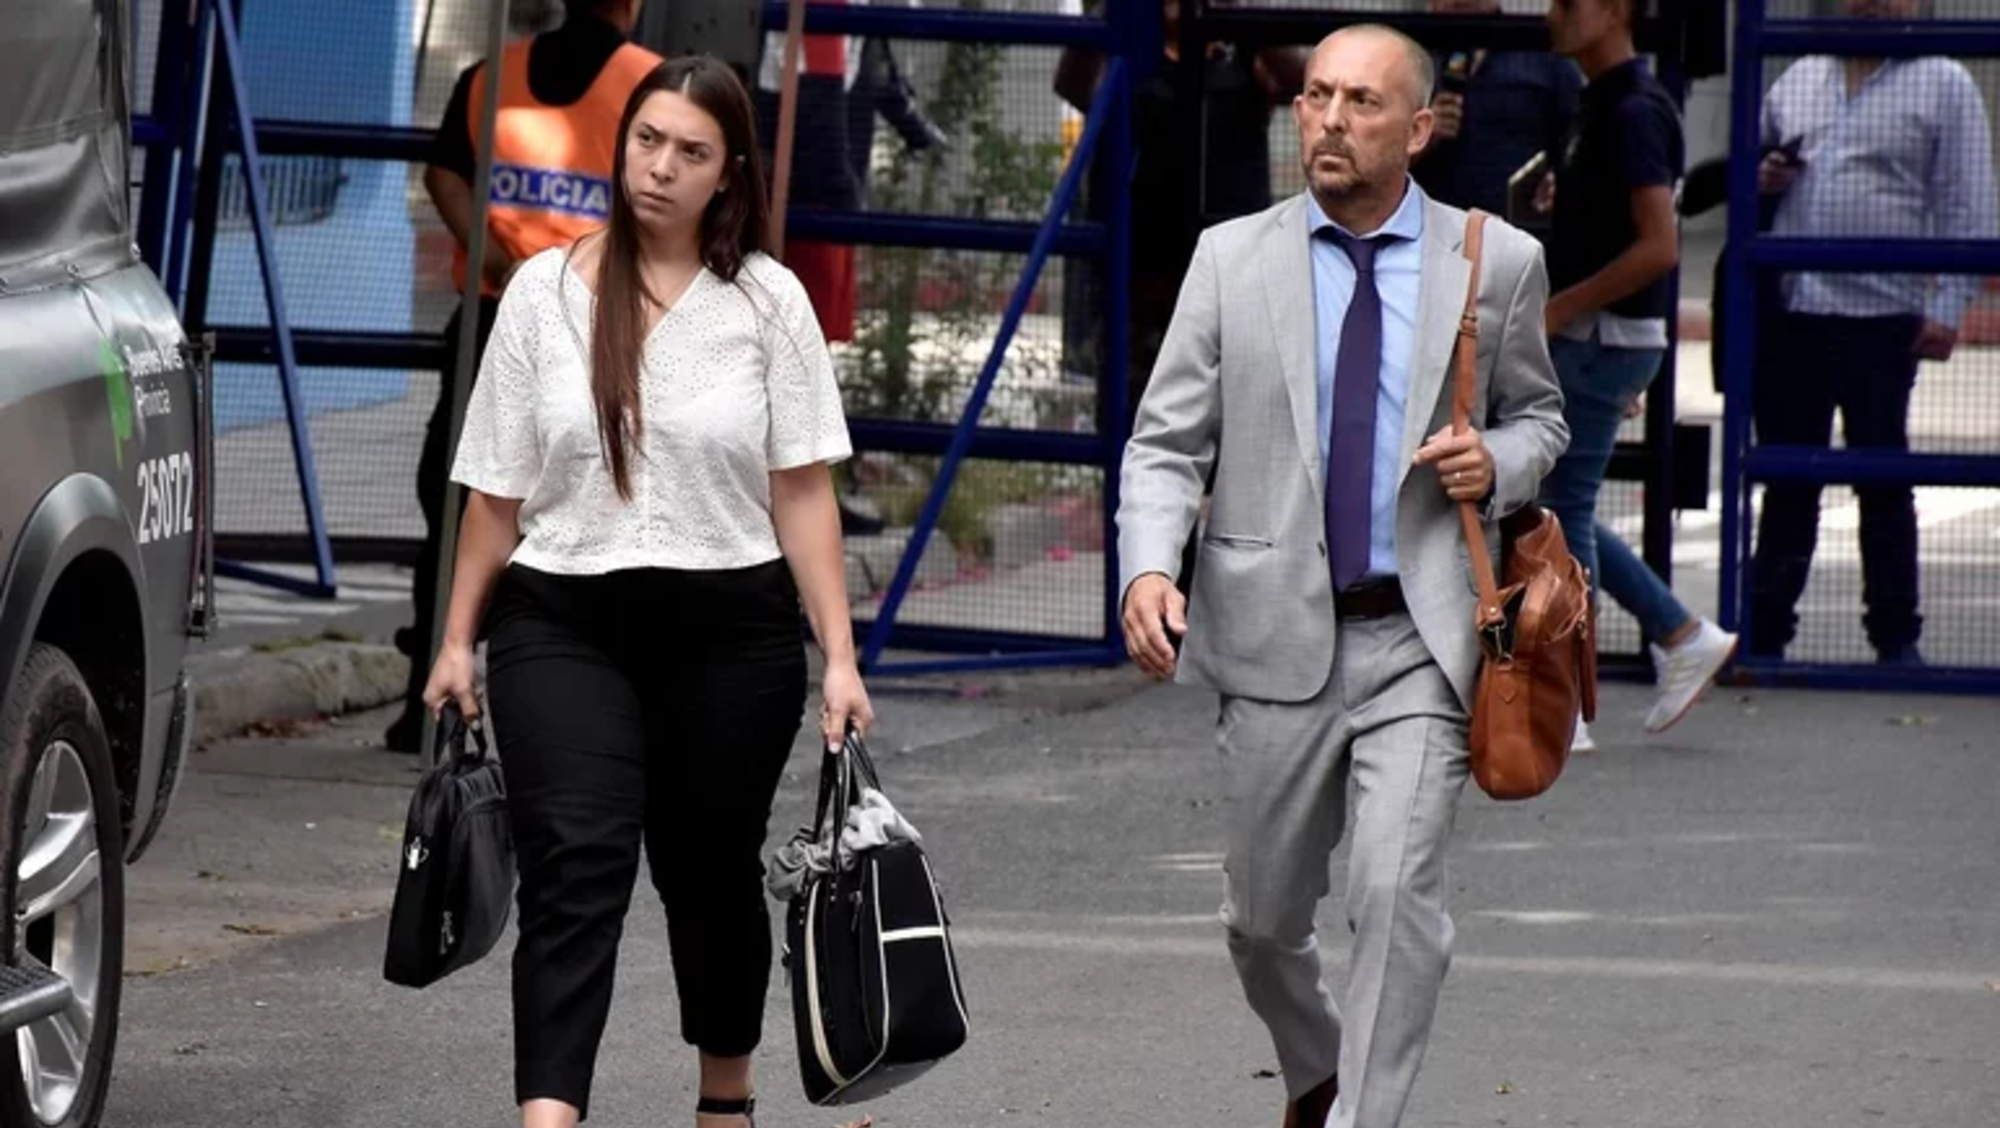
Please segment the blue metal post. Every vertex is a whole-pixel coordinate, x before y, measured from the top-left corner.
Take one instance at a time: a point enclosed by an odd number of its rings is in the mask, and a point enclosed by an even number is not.
[[[1762,44],[1766,0],[1738,0],[1731,93],[1731,138],[1729,147],[1727,232],[1723,266],[1728,296],[1723,311],[1728,327],[1723,363],[1724,405],[1722,462],[1723,504],[1719,566],[1719,618],[1724,629],[1745,630],[1743,575],[1748,558],[1751,486],[1743,477],[1743,462],[1750,440],[1752,380],[1756,354],[1757,306],[1748,256],[1751,242],[1758,237],[1760,200],[1757,185],[1757,165],[1761,158]],[[1750,651],[1756,641],[1745,633],[1744,651]]]
[[[223,176],[227,160],[226,146],[214,140],[227,134],[223,120],[226,98],[218,98],[212,89],[202,95],[198,122],[190,123],[191,135],[182,153],[182,173],[192,175],[192,183],[182,183],[176,205],[176,224],[185,228],[185,242],[182,231],[170,231],[167,258],[182,287],[177,295],[182,320],[191,336],[210,329],[208,317]],[[213,27],[209,20],[210,4],[205,2],[197,5],[199,32],[196,48],[206,72],[212,76]]]
[[[873,667],[888,644],[896,615],[914,579],[917,567],[941,514],[1013,336],[1025,311],[1057,234],[1075,199],[1085,170],[1098,143],[1108,113],[1124,82],[1124,59],[1115,57],[1107,68],[1089,112],[1081,139],[1060,181],[1007,308],[986,361],[968,399],[894,576],[862,648],[860,663],[864,671]]]
[[[1130,75],[1121,72],[1110,110],[1113,117],[1103,157],[1110,171],[1102,182],[1114,187],[1109,211],[1107,248],[1100,258],[1100,277],[1105,278],[1103,362],[1099,378],[1103,440],[1104,637],[1111,643],[1122,648],[1122,597],[1117,518],[1121,494],[1122,454],[1129,437],[1130,391],[1130,211],[1127,192],[1132,173],[1132,148],[1130,142]]]
[[[176,167],[171,179],[172,207],[162,252],[163,272],[161,280],[171,300],[181,306],[191,284],[190,241],[194,236],[194,219],[198,203],[201,156],[213,139],[212,126],[220,119],[210,113],[212,91],[212,54],[214,31],[208,4],[196,6],[194,29],[187,45],[192,54],[189,85],[180,93],[183,117],[176,130]],[[209,226],[209,238],[213,239],[213,225]]]
[[[1132,135],[1132,86],[1161,60],[1164,30],[1161,5],[1151,0],[1111,0],[1107,12],[1123,66],[1113,96],[1103,158],[1110,173],[1100,181],[1113,187],[1108,216],[1107,245],[1100,259],[1105,285],[1105,352],[1099,387],[1103,401],[1104,531],[1105,637],[1111,648],[1123,654],[1121,573],[1116,516],[1120,505],[1122,456],[1129,437],[1131,245],[1129,186],[1136,161]]]
[[[1673,584],[1673,522],[1675,509],[1678,453],[1674,442],[1678,382],[1681,376],[1678,363],[1680,336],[1678,310],[1682,294],[1682,270],[1678,265],[1665,279],[1670,344],[1663,354],[1661,368],[1647,394],[1647,409],[1644,424],[1645,444],[1652,461],[1644,480],[1641,498],[1642,519],[1641,556],[1670,588]],[[1669,57],[1662,59],[1659,78],[1680,111],[1685,112],[1687,83],[1679,60]],[[1649,641],[1641,637],[1639,658]],[[1677,15],[1674,39],[1679,40]]]
[[[145,150],[146,160],[138,218],[138,243],[143,260],[154,270],[170,300],[181,309],[190,270],[187,254],[190,230],[197,206],[200,160],[209,112],[209,62],[212,32],[208,4],[198,4],[182,19],[163,13],[149,114],[135,116],[132,131],[134,148]]]
[[[1756,30],[1761,58],[1816,54],[1865,55],[1893,58],[1945,56],[1963,60],[2000,54],[2000,20],[1950,20],[1928,19],[1894,21],[1865,18],[1803,18],[1764,20],[1766,3],[1760,0],[1757,9],[1760,18]]]
[[[178,166],[178,148],[187,143],[189,94],[182,79],[194,41],[191,21],[175,10],[163,10],[155,59],[155,73],[149,103],[150,114],[176,143],[163,148],[150,148],[144,153],[145,167],[139,208],[137,241],[143,258],[166,283],[169,209],[174,197],[174,171]],[[130,28],[138,27],[135,2]],[[177,294],[170,286],[169,295]]]
[[[876,4],[807,4],[805,29],[808,34],[827,34],[943,42],[994,43],[1022,46],[1112,48],[1108,27],[1104,22],[1042,12],[1021,12]],[[762,26],[768,31],[782,31],[788,24],[786,0],[764,0]]]
[[[242,172],[259,259],[268,314],[278,351],[278,375],[287,410],[290,434],[315,562],[317,583],[305,583],[276,573],[262,573],[233,563],[228,572],[313,595],[332,597],[336,592],[335,572],[305,416],[307,409],[299,390],[296,357],[279,274],[254,127],[243,72],[241,48],[230,0],[213,0],[224,68],[229,80],[228,94],[240,136]]]

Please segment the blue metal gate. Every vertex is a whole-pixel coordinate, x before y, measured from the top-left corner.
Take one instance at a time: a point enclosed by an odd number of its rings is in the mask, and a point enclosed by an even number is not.
[[[1069,221],[1093,160],[1109,163],[1110,182],[1123,183],[1131,169],[1130,88],[1140,69],[1159,56],[1161,9],[1155,0],[1110,0],[1103,19],[1021,13],[807,4],[805,32],[911,42],[1087,49],[1107,59],[1093,104],[1039,222],[986,217],[980,203],[967,215],[793,206],[787,215],[787,248],[796,240],[860,248],[924,248],[931,251],[1026,254],[971,386],[947,385],[945,404],[960,396],[955,420],[849,412],[856,452],[870,453],[939,460],[915,472],[918,503],[907,533],[887,542],[894,564],[874,577],[850,564],[851,588],[867,582],[874,611],[855,610],[864,670],[908,674],[970,669],[1118,663],[1125,659],[1119,630],[1115,518],[1118,469],[1124,442],[1129,219],[1122,202],[1107,209],[1103,223]],[[1002,370],[1049,261],[1058,255],[1094,262],[1103,286],[1102,301],[1092,311],[1103,326],[1095,382],[1094,429],[984,425]],[[1094,476],[1079,492],[1082,550],[1063,543],[1048,546],[1052,560],[1032,559],[1037,540],[1009,576],[983,566],[964,567],[953,544],[941,545],[948,564],[935,566],[948,509],[956,498],[977,497],[966,473],[973,463],[1079,469]],[[1025,522],[1050,520],[1046,494],[1015,510]],[[765,6],[765,28],[780,32],[786,25],[786,6],[776,1]],[[991,526],[1001,515],[978,501],[984,542],[1000,539]],[[899,660],[885,658],[891,648],[958,655]],[[984,126],[963,142],[976,148],[996,142]],[[886,560],[849,538],[850,558]],[[1050,613],[1049,604],[1060,600],[1069,613]]]
[[[961,10],[809,4],[806,31],[866,40],[979,46],[988,80],[998,55],[1081,47],[1107,62],[1081,136],[1062,154],[1058,105],[1046,72],[1032,82],[1048,137],[1021,143],[979,123],[958,139],[962,156],[925,173],[959,180],[970,203],[954,208],[790,209],[792,239],[924,256],[910,281],[919,292],[969,281],[976,292],[955,295],[952,341],[900,339],[901,350],[939,353],[923,411],[885,412],[848,387],[856,450],[892,466],[893,537],[850,537],[866,585],[855,611],[871,671],[1122,662],[1116,617],[1114,512],[1125,412],[1123,375],[1128,225],[1124,206],[1110,206],[1097,223],[1069,219],[1091,161],[1115,183],[1132,162],[1128,107],[1134,72],[1161,55],[1158,0],[1109,0],[1105,18],[985,11],[969,0]],[[414,500],[404,475],[369,454],[382,449],[407,462],[420,404],[414,378],[443,357],[440,336],[420,325],[435,297],[424,273],[433,254],[404,185],[405,168],[428,158],[431,130],[417,121],[426,49],[401,38],[417,10],[428,41],[434,0],[365,0],[333,7],[297,0],[201,0],[193,6],[138,0],[159,30],[151,93],[135,122],[135,143],[149,151],[139,239],[196,330],[215,334],[218,360],[242,367],[237,386],[279,390],[255,424],[286,429],[293,458],[238,469],[237,484],[258,503],[255,527],[222,530],[225,553],[315,564],[310,581],[238,565],[236,573],[330,597],[336,558],[404,558],[414,546]],[[1089,337],[1056,386],[1023,392],[1010,371],[1010,349],[1030,317],[1048,339],[1038,284],[1050,259],[1089,262],[1102,299],[1065,309],[1064,342]],[[371,399],[326,407],[330,376],[368,373]],[[349,408],[340,438],[314,450],[314,413]],[[899,664],[884,660],[889,648],[963,653],[964,658]],[[279,509],[297,480],[305,535]],[[1039,396],[1062,407],[1024,421],[1018,403]],[[345,505],[322,504],[321,474],[333,460],[328,486]],[[783,28],[783,4],[764,6],[766,26]],[[262,303],[226,299],[261,281]],[[239,191],[250,231],[231,233]],[[952,276],[953,255],[982,265]],[[217,255],[225,237],[246,253]],[[363,311],[353,293],[383,297]]]
[[[2000,275],[2000,240],[1991,231],[1939,230],[1930,237],[1873,237],[1861,222],[1841,238],[1782,236],[1761,230],[1758,167],[1768,146],[1791,139],[1765,137],[1766,61],[1816,55],[1844,58],[1968,60],[2000,58],[2000,21],[1848,19],[1846,4],[1819,4],[1819,18],[1789,18],[1800,6],[1779,0],[1737,0],[1729,185],[1729,241],[1724,257],[1726,334],[1721,606],[1724,625],[1747,630],[1738,671],[1754,682],[1894,690],[2000,691],[2000,530],[1990,515],[2000,509],[2000,349],[1993,348],[1991,312],[1974,303],[1950,368],[1926,364],[1916,384],[1914,449],[1845,449],[1761,441],[1753,434],[1757,386],[1785,363],[1766,354],[1761,367],[1758,337],[1772,328],[1759,314],[1759,283],[1773,273],[1811,271],[1846,274]],[[1857,582],[1852,560],[1828,560],[1827,533],[1849,526],[1821,510],[1818,558],[1813,563],[1797,640],[1782,656],[1770,653],[1779,640],[1757,634],[1758,591],[1751,584],[1761,488],[1778,482],[1854,488],[1915,487],[1920,514],[1920,576],[1928,666],[1877,662],[1857,634],[1866,589],[1886,585],[1878,540],[1875,578]],[[1953,385],[1983,366],[1978,379],[1963,381],[1965,396],[1952,400]],[[1991,63],[1972,63],[1985,71],[1989,89],[1996,77]],[[1968,3],[1947,12],[1991,12]]]

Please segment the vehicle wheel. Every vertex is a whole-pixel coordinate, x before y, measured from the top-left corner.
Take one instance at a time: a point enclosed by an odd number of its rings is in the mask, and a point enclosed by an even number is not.
[[[124,911],[122,829],[108,742],[97,707],[77,668],[62,650],[37,643],[0,709],[0,907],[0,952],[41,962],[69,982],[74,998],[66,1010],[16,1031],[12,1054],[0,1035],[0,1126],[88,1128],[98,1122],[111,1071],[121,997]]]

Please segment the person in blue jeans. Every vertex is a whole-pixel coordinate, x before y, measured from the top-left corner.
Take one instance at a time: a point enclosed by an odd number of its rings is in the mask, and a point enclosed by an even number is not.
[[[1576,61],[1586,78],[1578,115],[1555,166],[1548,258],[1552,294],[1545,312],[1553,359],[1563,390],[1571,443],[1543,483],[1543,504],[1556,514],[1571,550],[1588,572],[1594,592],[1600,587],[1635,616],[1652,648],[1659,694],[1644,723],[1648,732],[1664,731],[1687,713],[1735,651],[1737,637],[1689,611],[1617,535],[1596,519],[1596,504],[1622,420],[1658,374],[1668,345],[1668,275],[1677,267],[1679,246],[1674,191],[1686,158],[1677,106],[1636,53],[1632,36],[1633,0],[1552,0],[1547,17],[1555,51]],[[1579,724],[1575,748],[1594,747],[1588,729]]]

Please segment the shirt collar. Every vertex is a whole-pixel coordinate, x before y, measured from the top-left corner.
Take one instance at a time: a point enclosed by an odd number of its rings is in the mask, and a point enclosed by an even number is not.
[[[1377,231],[1365,233],[1351,232],[1327,216],[1309,189],[1306,194],[1309,236],[1315,236],[1322,230],[1329,227],[1346,234],[1364,237],[1387,234],[1412,242],[1420,241],[1424,227],[1424,207],[1425,195],[1413,178],[1406,177],[1406,188],[1398,208]]]
[[[1848,90],[1844,61],[1841,57],[1828,56],[1826,60],[1827,83],[1836,87],[1843,97],[1847,96]],[[1889,76],[1901,64],[1909,60],[1892,58],[1883,60],[1881,64],[1865,78],[1859,89],[1864,90]]]

